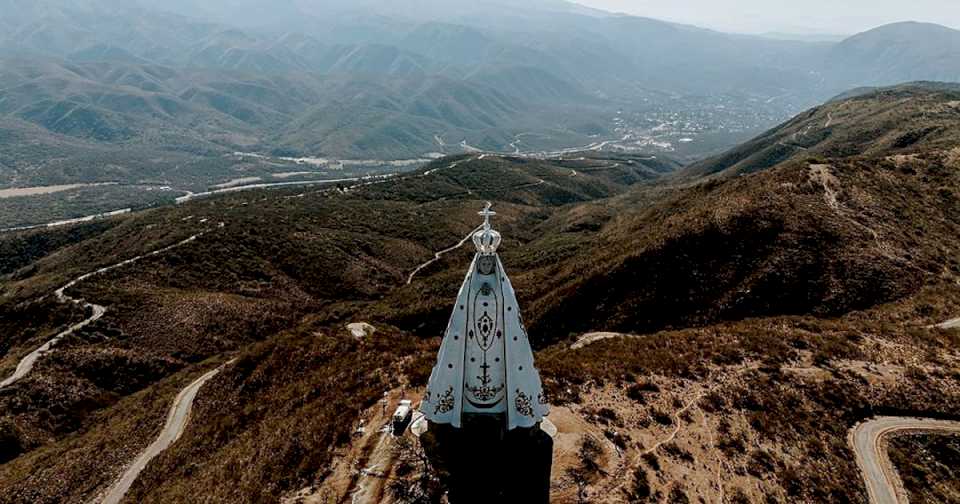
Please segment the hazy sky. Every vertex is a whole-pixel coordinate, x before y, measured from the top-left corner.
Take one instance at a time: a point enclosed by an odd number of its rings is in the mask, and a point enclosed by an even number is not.
[[[960,1],[956,0],[574,0],[578,3],[607,10],[663,19],[727,31],[755,33],[771,31],[784,32],[849,34],[892,22],[910,20],[933,22],[960,29]]]

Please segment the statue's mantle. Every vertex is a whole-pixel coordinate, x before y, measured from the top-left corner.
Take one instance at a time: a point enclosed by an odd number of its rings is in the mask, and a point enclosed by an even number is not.
[[[422,412],[431,423],[461,427],[467,415],[501,415],[507,430],[535,427],[548,412],[539,374],[534,366],[533,355],[514,290],[497,253],[501,240],[500,234],[490,228],[489,218],[493,215],[488,206],[481,214],[485,219],[484,227],[472,237],[477,251],[461,287],[445,332],[436,364],[432,372],[421,408]]]

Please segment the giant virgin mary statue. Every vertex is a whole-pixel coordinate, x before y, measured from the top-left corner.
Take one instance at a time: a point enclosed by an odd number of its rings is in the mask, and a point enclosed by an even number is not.
[[[496,215],[488,205],[480,214],[484,219],[484,225],[472,237],[477,252],[461,287],[444,335],[437,362],[432,372],[421,409],[427,419],[434,424],[449,424],[459,429],[465,417],[471,415],[500,415],[507,430],[532,427],[538,424],[548,412],[539,375],[534,365],[533,356],[514,291],[497,253],[502,236],[490,227],[490,217]]]

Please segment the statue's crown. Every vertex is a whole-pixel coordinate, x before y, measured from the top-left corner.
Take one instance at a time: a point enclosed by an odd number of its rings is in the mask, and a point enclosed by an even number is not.
[[[490,223],[490,217],[497,215],[491,210],[492,204],[487,202],[485,208],[479,213],[484,219],[483,228],[474,233],[472,238],[478,252],[482,254],[492,254],[496,253],[502,239],[500,233],[492,229]]]

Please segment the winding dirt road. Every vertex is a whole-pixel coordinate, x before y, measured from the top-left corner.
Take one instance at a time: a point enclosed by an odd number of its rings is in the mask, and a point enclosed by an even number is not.
[[[900,434],[912,432],[946,434],[960,434],[960,422],[925,418],[901,417],[878,417],[858,424],[849,430],[848,441],[855,454],[857,463],[860,468],[868,491],[869,499],[872,504],[904,504],[909,501],[901,481],[887,454],[883,441]],[[929,327],[934,328],[950,329],[960,327],[960,317]]]
[[[351,495],[350,504],[370,504],[381,502],[386,484],[386,480],[396,459],[394,436],[390,429],[390,425],[386,424],[380,431],[380,437],[372,451],[366,467],[361,469],[355,489]]]
[[[640,463],[640,458],[644,455],[655,453],[664,445],[673,441],[683,428],[684,424],[682,419],[682,415],[697,405],[702,397],[707,393],[704,391],[697,392],[694,398],[686,403],[678,410],[674,413],[673,418],[674,427],[669,436],[658,441],[654,445],[647,449],[640,452],[639,456],[635,458],[632,465],[636,466]]]
[[[424,177],[431,175],[436,172],[442,169],[452,169],[456,167],[465,162],[469,162],[475,160],[474,155],[466,158],[453,162],[446,167],[439,167],[423,172],[421,176]]]
[[[416,274],[437,261],[444,255],[460,248],[467,243],[476,232],[480,230],[484,226],[479,226],[471,231],[457,244],[437,252],[434,254],[434,258],[420,265],[409,274],[406,284],[411,284]]]
[[[619,333],[609,332],[595,332],[585,334],[570,346],[570,350],[578,350],[586,347],[600,341],[617,338],[627,338],[632,336]]]
[[[616,470],[607,477],[607,482],[597,495],[610,495],[619,493],[621,489],[631,478],[627,477],[627,470],[639,466],[644,455],[656,453],[661,447],[675,440],[678,434],[683,430],[685,423],[681,418],[683,414],[698,406],[699,401],[707,394],[708,390],[702,390],[695,393],[693,398],[688,401],[679,409],[672,414],[673,428],[667,436],[656,441],[654,445],[638,452],[630,459],[623,457]],[[620,453],[619,446],[616,451]]]
[[[0,382],[0,388],[4,388],[13,384],[27,375],[33,368],[36,362],[64,338],[80,330],[103,317],[106,312],[106,307],[68,296],[65,292],[79,283],[90,278],[136,262],[148,257],[156,256],[194,241],[206,232],[196,234],[175,244],[114,264],[80,276],[54,292],[57,301],[64,304],[69,303],[82,306],[87,310],[92,310],[92,315],[84,320],[59,333],[40,347],[31,352],[20,361],[16,369],[12,375]]]
[[[357,177],[337,179],[315,180],[280,182],[269,182],[216,188],[208,191],[197,193],[184,190],[179,190],[185,194],[174,199],[175,205],[181,205],[196,200],[223,194],[240,192],[258,189],[268,189],[298,187],[310,187],[320,185],[330,185],[348,182],[366,181],[350,188],[354,188],[394,178],[396,174],[389,173],[381,175],[372,175]],[[9,233],[47,228],[48,229],[102,220],[135,212],[134,208],[126,208],[82,217],[60,220],[42,224],[5,228],[0,228],[0,233]]]
[[[78,323],[71,326],[66,330],[60,333],[26,356],[19,362],[17,367],[12,375],[0,382],[0,389],[4,388],[13,384],[21,379],[31,371],[38,359],[51,350],[51,348],[64,338],[100,319],[105,314],[106,310],[103,306],[87,303],[83,303],[84,307],[93,310],[93,314],[88,318]]]
[[[131,213],[133,210],[131,207],[122,209],[111,211],[80,217],[62,220],[41,224],[16,227],[4,228],[0,229],[0,233],[16,232],[23,231],[46,228],[48,229],[89,222],[97,221],[117,216]]]
[[[166,422],[160,434],[135,460],[125,471],[122,475],[98,502],[102,504],[119,504],[137,478],[150,461],[168,448],[179,439],[187,426],[194,402],[201,388],[225,367],[234,361],[230,361],[222,366],[205,374],[183,389],[176,397],[168,413]]]
[[[960,434],[960,422],[906,417],[880,417],[856,425],[849,433],[849,442],[853,448],[867,488],[870,502],[874,504],[904,504],[909,501],[900,479],[888,456],[883,441],[897,435],[910,432]]]
[[[385,174],[383,175],[367,176],[337,179],[264,183],[252,184],[228,187],[199,193],[189,193],[183,196],[176,198],[175,203],[179,205],[195,200],[222,194],[233,193],[259,189],[283,188],[296,187],[307,187],[319,185],[331,185],[348,182],[367,181],[381,181],[390,179],[395,177],[395,174]],[[352,187],[358,187],[364,184],[360,184]]]

